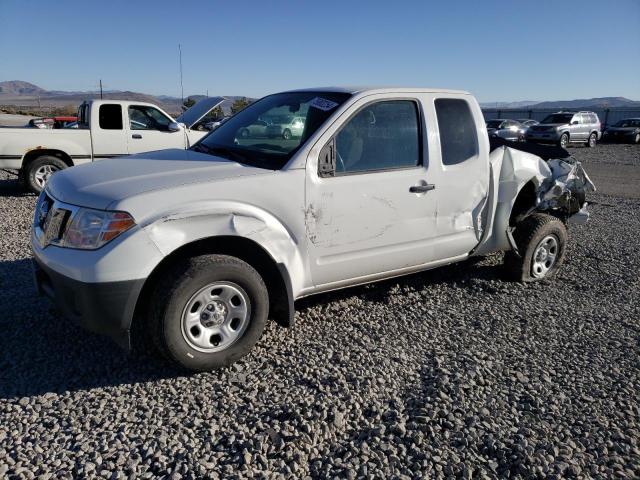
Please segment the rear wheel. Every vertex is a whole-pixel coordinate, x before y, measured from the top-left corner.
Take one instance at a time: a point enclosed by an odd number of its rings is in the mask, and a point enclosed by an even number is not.
[[[590,134],[588,140],[586,144],[587,147],[592,148],[596,146],[597,142],[597,135],[595,132]]]
[[[248,138],[250,135],[250,133],[248,129],[245,128],[240,131],[240,137],[243,138]]]
[[[516,225],[514,233],[514,239],[518,248],[518,253],[509,250],[505,255],[505,267],[508,274],[514,280],[524,282],[531,282],[553,277],[564,261],[568,234],[565,226],[558,218],[545,214],[537,213],[531,215]]]
[[[566,148],[569,143],[569,134],[567,133],[563,133],[560,138],[559,142],[559,146],[563,147],[561,148]]]
[[[163,277],[150,299],[147,329],[159,351],[172,362],[191,371],[205,371],[229,365],[246,355],[259,339],[267,321],[269,302],[266,286],[257,271],[248,264],[234,257],[222,255],[204,255],[189,259],[175,267]]]
[[[24,173],[24,181],[26,188],[32,192],[37,193],[41,192],[44,188],[47,181],[48,181],[52,174],[60,170],[67,168],[67,164],[60,159],[56,157],[48,155],[44,155],[37,158],[28,164]]]

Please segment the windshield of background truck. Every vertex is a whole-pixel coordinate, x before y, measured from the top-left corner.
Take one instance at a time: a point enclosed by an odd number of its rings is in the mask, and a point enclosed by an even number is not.
[[[349,98],[351,94],[322,92],[294,92],[271,95],[263,98],[250,105],[232,117],[194,146],[192,150],[207,153],[254,166],[271,169],[281,169],[308,138]],[[278,129],[267,128],[278,121],[294,119],[294,117],[303,123],[301,135],[282,135]]]

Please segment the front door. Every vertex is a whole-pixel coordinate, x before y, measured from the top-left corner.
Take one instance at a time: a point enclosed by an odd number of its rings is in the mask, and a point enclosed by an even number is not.
[[[128,152],[132,154],[164,149],[177,148],[183,149],[186,148],[186,135],[183,130],[175,131],[170,131],[169,126],[173,121],[158,109],[152,106],[140,105],[130,105],[128,108]]]
[[[423,135],[424,127],[423,117],[417,99],[395,99],[367,100],[354,107],[354,113],[340,128],[332,138],[335,155],[335,173],[325,177],[321,174],[315,161],[309,161],[307,167],[305,219],[312,279],[315,287],[406,268],[431,262],[435,255],[430,242],[436,234],[436,202],[429,184],[430,176],[428,162],[424,161]]]

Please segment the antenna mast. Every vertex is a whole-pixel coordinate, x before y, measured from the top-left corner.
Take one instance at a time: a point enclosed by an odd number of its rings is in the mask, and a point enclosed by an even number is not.
[[[181,46],[180,44],[178,45],[179,49],[179,60],[180,76],[181,96],[181,100],[183,104],[184,102],[184,96],[183,83],[182,62],[182,55]]]

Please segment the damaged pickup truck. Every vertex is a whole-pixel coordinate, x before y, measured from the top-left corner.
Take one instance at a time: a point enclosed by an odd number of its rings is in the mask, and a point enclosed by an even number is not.
[[[294,301],[305,296],[425,270],[498,251],[506,251],[507,271],[517,281],[536,281],[549,278],[560,268],[566,253],[567,223],[587,220],[585,194],[594,188],[581,166],[561,148],[522,145],[491,148],[480,107],[471,94],[456,91],[415,88],[350,89],[328,88],[292,91],[267,96],[246,108],[187,150],[175,149],[80,166],[53,174],[37,203],[32,234],[36,282],[40,291],[53,299],[65,315],[92,331],[108,335],[125,348],[149,344],[172,361],[195,372],[229,365],[249,352],[260,337],[269,318],[288,328],[294,323]],[[240,134],[257,121],[294,115],[305,122],[301,137],[255,138]]]

